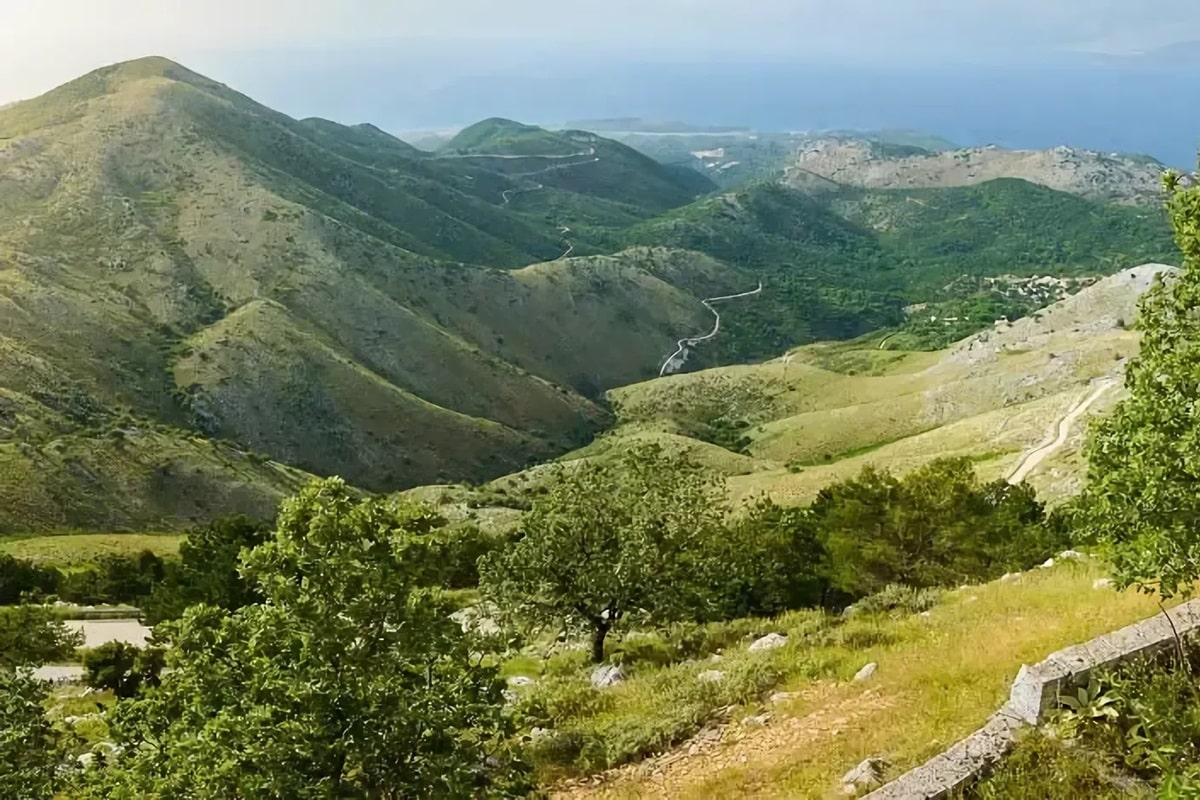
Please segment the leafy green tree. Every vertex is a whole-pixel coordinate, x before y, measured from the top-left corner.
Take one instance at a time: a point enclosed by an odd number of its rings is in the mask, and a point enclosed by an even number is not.
[[[715,608],[710,579],[714,567],[714,543],[724,534],[724,488],[685,456],[668,453],[655,444],[636,447],[611,462],[590,462],[558,468],[547,494],[537,499],[523,521],[521,534],[515,544],[485,560],[481,571],[484,590],[491,600],[533,626],[560,626],[569,631],[588,631],[593,662],[602,662],[607,634],[630,622],[657,623],[710,616]]]
[[[34,666],[67,659],[82,642],[82,636],[69,628],[46,609],[38,606],[23,605],[0,608],[0,669],[23,666]]]
[[[868,595],[894,583],[920,587],[952,584],[967,578],[983,578],[1008,568],[1024,568],[1053,550],[1053,544],[1042,536],[1042,507],[1028,487],[1013,487],[1002,481],[981,485],[968,458],[942,458],[926,464],[902,478],[867,466],[859,476],[823,489],[811,508],[830,559],[832,585],[854,596]]]
[[[720,617],[728,619],[750,616],[773,616],[786,610],[823,605],[828,588],[828,564],[824,548],[818,539],[817,526],[805,508],[784,508],[765,498],[758,501],[744,514],[731,523],[726,534],[715,543],[715,560],[721,568],[714,571],[713,590],[721,609]]]
[[[1176,280],[1158,283],[1143,297],[1137,326],[1142,332],[1140,353],[1127,367],[1124,383],[1130,395],[1095,427],[1086,449],[1089,467],[1088,483],[1080,503],[1080,518],[1087,532],[1108,546],[1119,584],[1159,590],[1165,596],[1188,591],[1200,576],[1200,393],[1200,237],[1200,187],[1184,187],[1177,175],[1167,174],[1168,208],[1178,245],[1185,258],[1185,270]]]
[[[414,560],[412,525],[420,529],[430,512],[419,506],[357,500],[339,478],[314,483],[284,503],[275,532],[264,544],[242,555],[242,571],[262,600],[232,611],[201,605],[191,606],[180,619],[158,626],[170,646],[161,686],[117,705],[111,728],[130,753],[94,777],[81,796],[93,798],[162,797],[199,798],[444,798],[517,795],[529,789],[524,768],[508,751],[510,722],[503,710],[502,684],[495,669],[484,666],[436,591],[414,586],[421,566]]]
[[[165,664],[163,650],[158,647],[141,648],[124,642],[114,641],[103,644],[84,653],[83,660],[88,685],[93,688],[113,691],[118,698],[134,697],[143,686],[155,686],[159,684],[161,672]]]
[[[29,561],[15,558],[8,555],[0,554],[0,605],[8,605],[20,602],[23,596],[28,595],[37,596],[56,593],[61,576],[57,570],[39,566]]]
[[[58,766],[63,757],[59,740],[43,712],[48,690],[44,683],[35,679],[28,670],[0,666],[0,797],[24,800],[41,800],[53,797],[59,786]]]
[[[118,555],[105,556],[88,568],[66,574],[60,582],[59,593],[64,600],[86,604],[111,603],[136,603],[150,594],[154,586],[163,579],[164,565],[162,559],[148,549],[133,557]]]
[[[270,525],[239,515],[219,519],[207,525],[193,529],[180,546],[179,561],[169,567],[162,583],[155,587],[143,608],[151,624],[166,619],[179,618],[187,607],[201,603],[229,610],[262,600],[255,588],[239,574],[239,558],[243,549],[252,548],[264,542],[270,534]]]

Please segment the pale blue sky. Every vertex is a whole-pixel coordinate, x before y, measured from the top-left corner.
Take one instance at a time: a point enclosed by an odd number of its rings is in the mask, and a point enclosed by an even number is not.
[[[251,76],[242,74],[248,53],[268,52],[301,58],[314,47],[349,53],[365,45],[389,45],[408,50],[457,49],[464,70],[477,70],[510,49],[527,50],[548,46],[586,46],[612,57],[626,52],[668,60],[714,58],[828,59],[872,63],[913,60],[1019,59],[1054,50],[1124,51],[1146,49],[1200,37],[1200,2],[1193,0],[728,0],[277,0],[0,0],[0,102],[33,95],[97,66],[142,55],[159,53],[202,68],[233,84]]]

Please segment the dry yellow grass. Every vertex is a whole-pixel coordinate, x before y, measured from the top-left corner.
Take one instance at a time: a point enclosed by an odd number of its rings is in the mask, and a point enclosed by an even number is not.
[[[184,536],[172,534],[68,534],[0,539],[0,554],[25,559],[46,565],[65,566],[88,563],[110,555],[132,556],[148,549],[161,557],[176,556]]]
[[[865,683],[798,684],[787,688],[800,692],[794,701],[780,705],[767,726],[749,731],[730,744],[690,757],[622,769],[598,786],[572,792],[572,796],[612,798],[818,798],[839,796],[839,777],[867,756],[882,755],[892,763],[889,775],[897,775],[931,757],[975,729],[1002,704],[1020,665],[1040,660],[1052,652],[1157,613],[1157,600],[1145,595],[1092,589],[1093,580],[1104,573],[1095,565],[1070,563],[1049,570],[1029,572],[1011,584],[998,582],[956,591],[928,617],[912,616],[891,624],[892,641],[856,653],[860,663],[877,662],[878,673]]]

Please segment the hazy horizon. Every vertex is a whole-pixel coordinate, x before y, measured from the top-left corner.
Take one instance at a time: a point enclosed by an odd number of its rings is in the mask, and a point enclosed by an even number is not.
[[[1136,9],[1115,0],[1059,0],[1051,7],[1039,0],[747,0],[731,15],[726,7],[701,0],[617,1],[576,13],[544,0],[519,0],[502,6],[477,0],[412,1],[402,9],[379,0],[211,2],[202,7],[166,8],[149,0],[113,0],[101,13],[87,0],[46,0],[8,12],[0,36],[0,104],[32,97],[100,66],[152,54],[169,57],[295,117],[320,116],[346,123],[370,122],[391,131],[457,127],[492,115],[545,124],[583,118],[642,117],[773,130],[839,128],[913,128],[968,144],[1038,147],[1068,144],[1102,150],[1145,152],[1176,166],[1193,166],[1200,129],[1200,113],[1184,102],[1200,71],[1179,33],[1200,30],[1200,7],[1177,0],[1147,0]]]

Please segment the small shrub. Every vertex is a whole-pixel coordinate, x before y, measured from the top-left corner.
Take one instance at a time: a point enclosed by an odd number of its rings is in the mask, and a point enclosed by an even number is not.
[[[740,643],[751,637],[765,634],[776,627],[768,621],[754,618],[743,618],[722,622],[714,622],[705,624],[683,623],[672,625],[665,634],[666,643],[677,661],[702,658]]]
[[[665,666],[676,660],[676,656],[665,642],[659,636],[640,634],[627,634],[610,656],[610,660],[617,664],[628,665],[639,663],[649,664],[657,666]]]
[[[929,588],[916,588],[900,584],[890,584],[882,590],[864,598],[854,605],[854,613],[864,615],[877,615],[886,614],[891,615],[914,614],[929,610],[940,602],[942,592]]]
[[[518,704],[517,715],[527,727],[542,727],[555,728],[562,727],[573,720],[594,716],[608,710],[612,704],[612,695],[592,687],[586,678],[577,675],[570,677],[545,676]]]

